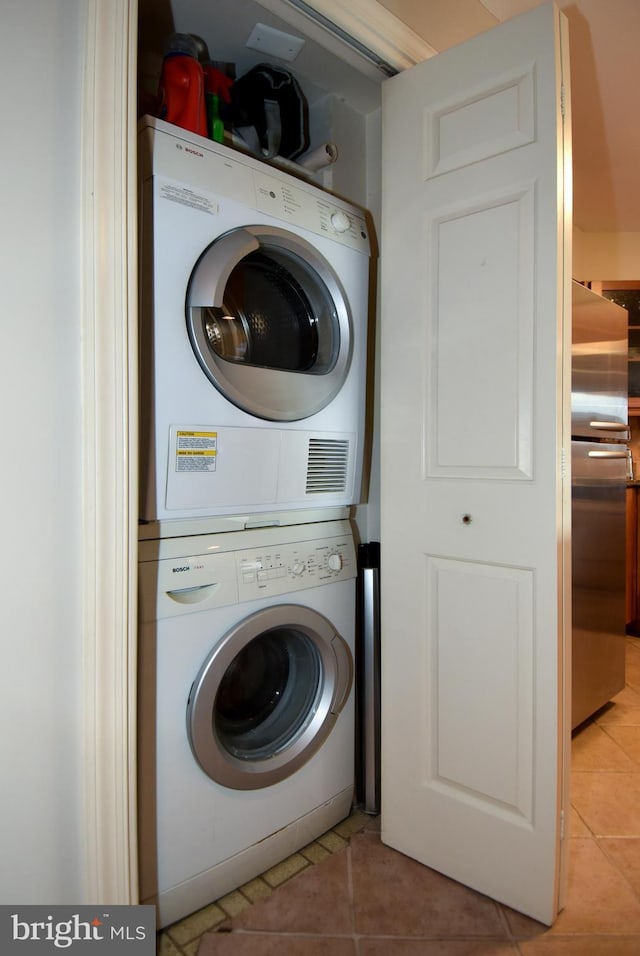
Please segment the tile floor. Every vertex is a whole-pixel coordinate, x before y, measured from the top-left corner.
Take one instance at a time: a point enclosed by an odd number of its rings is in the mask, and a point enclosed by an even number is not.
[[[567,906],[550,929],[441,876],[381,844],[376,821],[357,812],[323,837],[252,882],[160,933],[158,951],[163,956],[516,956],[638,956],[640,952],[640,639],[627,637],[627,686],[617,697],[574,735],[572,754],[572,808],[569,892]]]

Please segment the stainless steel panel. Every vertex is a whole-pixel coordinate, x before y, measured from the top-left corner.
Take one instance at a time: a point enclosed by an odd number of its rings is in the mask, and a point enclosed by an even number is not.
[[[376,814],[380,812],[380,727],[381,715],[380,682],[380,589],[379,581],[380,549],[378,541],[359,545],[358,552],[359,571],[358,576],[357,681],[356,685],[357,717],[356,759],[357,769],[357,791],[358,801],[365,813]]]
[[[576,726],[602,706],[625,686],[625,533],[626,451],[621,445],[573,441],[572,446],[572,594],[573,600],[572,727]]]
[[[627,311],[575,282],[572,287],[573,304],[572,313],[572,437],[586,437],[594,440],[601,439],[628,439],[627,418],[628,359],[627,352]]]

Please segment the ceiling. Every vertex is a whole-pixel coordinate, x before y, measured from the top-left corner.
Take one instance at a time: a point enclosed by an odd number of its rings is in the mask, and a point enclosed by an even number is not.
[[[567,16],[569,27],[574,176],[574,222],[583,230],[593,232],[640,232],[640,83],[634,71],[640,57],[640,0],[556,0],[556,4]],[[407,11],[423,19],[409,24],[439,51],[467,37],[444,31],[443,25],[452,26],[451,12],[455,7],[459,29],[471,25],[471,34],[487,29],[480,15],[488,13],[497,21],[504,21],[541,4],[547,0],[457,0],[453,5],[447,0],[380,0],[386,7],[408,22]],[[449,16],[442,20],[448,6]],[[464,7],[462,22],[458,15]]]
[[[640,0],[555,0],[569,20],[574,180],[574,223],[588,232],[640,232],[640,85],[633,69],[640,56]],[[264,57],[247,49],[244,42],[256,20],[286,29],[291,27],[268,12],[269,0],[226,0],[140,0],[141,49],[161,51],[164,39],[173,30],[200,33],[208,42],[212,59],[234,58],[245,69]],[[379,0],[386,7],[439,52],[542,3],[546,0],[432,0]],[[355,108],[366,111],[377,100],[376,89],[382,77],[372,80],[320,45],[309,42],[292,67],[320,90],[330,74],[333,89],[338,89]],[[307,86],[305,90],[311,102],[313,91]]]

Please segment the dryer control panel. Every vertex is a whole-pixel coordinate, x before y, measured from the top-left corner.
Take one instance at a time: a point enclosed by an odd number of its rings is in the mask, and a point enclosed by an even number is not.
[[[354,208],[346,208],[330,195],[320,193],[291,181],[254,171],[254,179],[256,191],[256,207],[259,211],[287,222],[294,223],[369,255],[369,242],[364,217],[358,214]]]
[[[166,178],[163,196],[173,202],[197,208],[211,215],[218,215],[220,203],[231,201],[289,224],[304,228],[367,256],[372,253],[365,216],[360,208],[327,192],[314,183],[305,181],[254,157],[191,133],[157,118],[146,116],[139,121],[139,160],[141,181],[153,175]]]

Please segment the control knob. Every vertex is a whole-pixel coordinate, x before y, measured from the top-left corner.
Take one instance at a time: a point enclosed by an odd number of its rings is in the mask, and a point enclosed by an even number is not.
[[[343,560],[341,554],[337,553],[334,553],[329,556],[328,563],[329,569],[336,572],[341,570],[343,566]]]
[[[291,567],[291,572],[293,576],[300,576],[304,573],[305,569],[305,563],[299,560],[295,560]]]
[[[330,218],[331,224],[335,231],[339,233],[345,233],[351,228],[351,219],[344,211],[337,211],[332,213]]]

